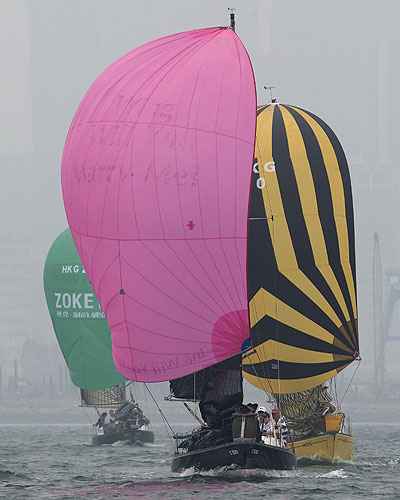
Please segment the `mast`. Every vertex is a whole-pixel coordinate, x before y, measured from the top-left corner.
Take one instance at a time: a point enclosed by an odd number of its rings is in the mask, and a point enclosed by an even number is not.
[[[235,24],[236,26],[235,17],[235,9],[233,8],[228,8],[228,9],[230,12],[230,27],[235,33]]]
[[[272,104],[276,103],[277,101],[277,99],[275,98],[273,98],[272,91],[272,89],[277,88],[274,86],[264,86],[265,91],[266,90],[269,90],[270,94],[270,100]]]

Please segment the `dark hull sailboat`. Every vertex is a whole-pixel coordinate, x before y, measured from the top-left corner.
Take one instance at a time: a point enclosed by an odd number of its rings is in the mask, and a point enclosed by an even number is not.
[[[171,381],[171,400],[175,397],[182,400],[200,401],[200,410],[204,422],[202,426],[194,430],[190,436],[178,445],[171,465],[172,473],[180,473],[192,468],[198,471],[204,471],[221,468],[231,469],[240,475],[263,470],[296,470],[296,457],[292,449],[287,449],[282,441],[276,446],[262,443],[257,417],[251,408],[242,404],[243,396],[241,354],[234,357],[188,376]]]
[[[92,437],[92,444],[96,445],[111,444],[120,441],[128,441],[134,444],[141,445],[144,443],[154,443],[154,434],[149,428],[150,421],[144,416],[142,411],[139,407],[138,403],[132,400],[123,402],[116,411],[114,415],[114,421],[106,423],[101,427],[95,427],[95,433]]]
[[[145,430],[140,427],[134,427],[129,429],[122,429],[118,430],[118,428],[105,430],[103,434],[99,433],[92,437],[92,445],[98,445],[111,444],[120,441],[129,441],[135,444],[154,443],[154,433],[149,430]]]
[[[173,470],[197,463],[202,468],[232,465],[246,471],[248,467],[293,469],[296,465],[296,455],[280,446],[264,446],[257,435],[258,423],[255,414],[243,407],[241,354],[249,342],[249,293],[247,281],[248,212],[256,123],[256,93],[254,76],[248,54],[235,33],[233,15],[231,27],[211,28],[175,34],[149,43],[132,51],[105,70],[92,85],[75,114],[64,148],[62,167],[63,198],[72,234],[86,271],[112,331],[113,359],[119,372],[129,379],[141,382],[156,382],[186,378],[202,370],[210,370],[201,388],[196,378],[189,399],[199,402],[204,424],[199,434],[204,441],[194,439],[197,434],[180,444],[173,460]],[[242,426],[236,427],[244,415],[252,430],[242,443]],[[239,354],[239,366],[231,368],[215,366]],[[185,398],[174,390],[175,398]],[[251,461],[252,455],[261,459]]]
[[[154,433],[148,429],[149,420],[142,415],[137,403],[126,401],[126,389],[128,384],[125,378],[116,371],[112,358],[111,345],[111,333],[104,315],[90,285],[69,231],[65,230],[57,238],[49,251],[45,264],[44,281],[47,303],[59,344],[68,365],[72,382],[80,388],[82,407],[110,409],[118,409],[121,420],[114,423],[108,423],[101,428],[95,427],[96,434],[92,436],[92,444],[107,444],[127,439],[133,442],[154,442]]]
[[[287,449],[267,445],[260,443],[250,443],[232,442],[200,450],[183,453],[177,453],[173,458],[171,466],[172,473],[181,473],[188,469],[193,468],[200,471],[204,471],[221,468],[222,467],[236,471],[240,474],[251,474],[251,471],[266,470],[286,470],[288,471],[296,469],[296,457],[292,451]]]

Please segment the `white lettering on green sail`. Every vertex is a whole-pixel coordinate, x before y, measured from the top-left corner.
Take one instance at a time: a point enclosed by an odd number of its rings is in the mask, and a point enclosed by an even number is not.
[[[105,319],[105,316],[97,299],[94,293],[68,292],[60,293],[62,292],[54,292],[56,315],[57,318],[70,319]],[[62,266],[66,268],[71,266]],[[97,312],[92,310],[97,309]]]
[[[106,388],[122,383],[125,379],[116,370],[112,359],[111,340],[111,333],[104,314],[89,281],[74,244],[70,231],[66,230],[58,236],[50,249],[46,260],[44,272],[44,281],[45,293],[50,315],[59,344],[67,363],[73,383],[83,389],[94,390]]]
[[[93,293],[65,293],[53,292],[56,300],[55,307],[58,309],[64,308],[65,309],[95,309],[95,301],[97,304],[97,308],[100,309],[100,305],[95,298]]]
[[[86,309],[95,307],[93,305],[93,294],[84,294],[85,298],[84,306]]]
[[[72,273],[75,274],[79,273],[86,274],[86,273],[85,269],[81,266],[77,264],[73,265],[62,265],[61,268],[61,273],[64,274]]]

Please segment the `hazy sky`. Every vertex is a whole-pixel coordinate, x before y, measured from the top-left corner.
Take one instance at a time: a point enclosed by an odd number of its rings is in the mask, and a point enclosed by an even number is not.
[[[219,0],[196,1],[186,0],[153,1],[117,0],[0,0],[0,51],[2,74],[0,81],[0,220],[1,296],[4,302],[0,312],[0,345],[18,347],[26,336],[33,336],[46,343],[53,343],[55,339],[47,313],[42,286],[43,263],[52,240],[67,227],[63,206],[60,183],[60,165],[63,146],[70,122],[79,103],[89,86],[104,68],[125,53],[148,41],[171,33],[203,27],[229,24],[228,6],[236,7],[237,32],[248,50],[254,66],[260,104],[270,100],[263,85],[275,85],[274,93],[279,102],[293,104],[311,111],[326,121],[338,135],[349,160],[355,201],[361,348],[366,369],[373,363],[373,350],[371,298],[372,233],[380,232],[383,267],[400,267],[400,204],[397,196],[400,185],[396,154],[397,139],[400,135],[400,103],[397,92],[400,82],[399,60],[400,38],[398,26],[400,4],[399,0],[343,0],[332,2],[317,0],[236,0],[232,4]],[[13,315],[23,294],[26,305],[23,322],[17,327]],[[399,352],[399,343],[392,343],[387,360],[394,364]]]

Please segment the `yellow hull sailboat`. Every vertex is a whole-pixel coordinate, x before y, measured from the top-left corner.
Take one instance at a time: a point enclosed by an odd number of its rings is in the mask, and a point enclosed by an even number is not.
[[[294,442],[294,451],[298,459],[306,457],[315,460],[332,463],[344,461],[351,461],[354,455],[354,438],[350,435],[339,433],[328,433],[301,439]]]
[[[353,459],[354,440],[345,427],[338,397],[334,406],[332,396],[324,384],[332,379],[359,357],[358,321],[356,291],[354,224],[350,175],[345,155],[338,139],[326,123],[308,111],[289,105],[273,103],[258,107],[252,190],[250,202],[248,260],[249,306],[252,348],[244,354],[242,364],[244,377],[251,383],[272,397],[285,419],[292,436],[295,453],[299,457],[311,457],[331,462]]]
[[[341,429],[341,423],[345,417],[341,414],[326,415],[326,426],[327,432],[314,436],[310,436],[298,439],[293,442],[294,452],[298,458],[308,458],[314,460],[332,463],[344,461],[350,461],[353,459],[355,446],[353,437],[348,433]]]

